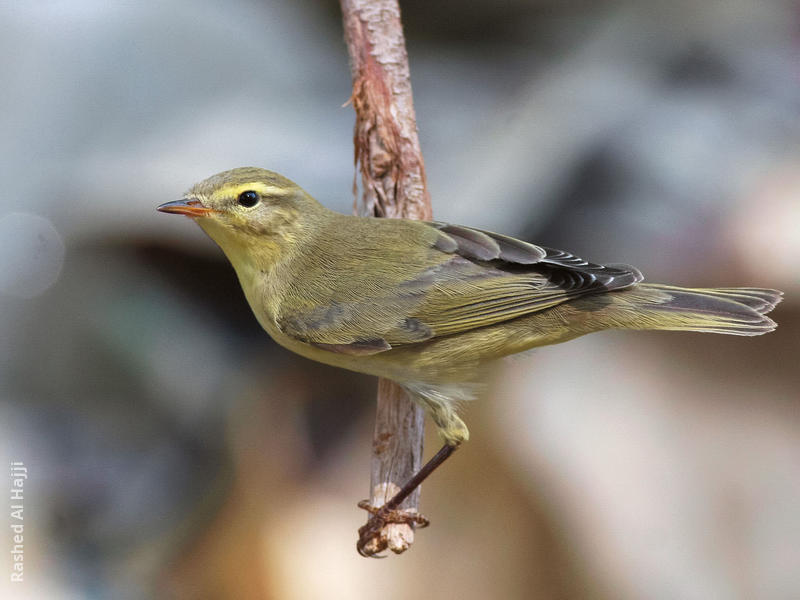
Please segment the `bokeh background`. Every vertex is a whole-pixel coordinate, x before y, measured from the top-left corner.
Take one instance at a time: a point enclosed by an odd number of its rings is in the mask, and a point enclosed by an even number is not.
[[[1,576],[3,598],[143,598],[278,599],[354,598],[787,599],[800,597],[800,222],[800,13],[796,2],[775,0],[637,1],[402,1],[419,125],[436,218],[512,234],[600,261],[635,263],[649,280],[689,285],[755,285],[784,289],[787,300],[773,313],[780,329],[760,338],[664,333],[606,332],[511,359],[497,375],[489,399],[466,407],[473,438],[423,489],[422,510],[433,522],[407,554],[376,562],[356,556],[356,531],[366,518],[355,502],[367,495],[375,381],[301,360],[277,347],[258,327],[221,252],[191,222],[153,210],[211,173],[243,164],[268,167],[296,180],[327,206],[352,210],[352,115],[349,72],[337,3],[291,0],[108,2],[97,0],[0,1],[0,458],[25,462],[25,582],[14,586]],[[1,565],[10,574],[10,532],[4,524]],[[439,442],[429,430],[428,453]]]

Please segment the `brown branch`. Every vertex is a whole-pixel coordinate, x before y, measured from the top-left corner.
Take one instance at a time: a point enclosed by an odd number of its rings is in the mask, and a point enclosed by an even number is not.
[[[356,113],[354,136],[355,164],[361,176],[362,214],[384,217],[397,217],[430,220],[432,215],[413,106],[408,62],[397,0],[340,0],[343,16],[346,42],[350,56],[353,87],[352,103]],[[420,407],[411,402],[403,389],[388,380],[380,380],[373,447],[370,504],[377,508],[392,497],[421,466],[425,414]],[[386,525],[366,549],[373,554],[388,548],[397,553],[403,552],[414,542],[414,523],[395,523]],[[399,507],[413,514],[418,513],[419,493],[418,489]]]

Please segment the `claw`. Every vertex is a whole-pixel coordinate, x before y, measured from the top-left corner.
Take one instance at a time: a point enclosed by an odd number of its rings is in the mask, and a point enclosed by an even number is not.
[[[358,508],[360,508],[368,512],[373,515],[374,515],[378,512],[379,508],[372,505],[369,500],[365,499],[358,502],[357,504]]]

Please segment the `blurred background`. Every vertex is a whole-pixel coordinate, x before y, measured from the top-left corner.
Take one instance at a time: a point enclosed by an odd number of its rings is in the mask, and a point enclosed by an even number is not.
[[[4,525],[2,598],[143,598],[280,599],[353,598],[787,599],[800,597],[800,240],[800,11],[789,0],[625,1],[401,1],[421,138],[436,218],[516,235],[598,261],[634,263],[652,281],[699,286],[766,286],[786,291],[775,333],[757,338],[670,333],[606,332],[508,360],[486,399],[465,408],[473,439],[423,488],[422,510],[433,522],[406,555],[368,561],[355,554],[356,530],[366,519],[355,503],[367,496],[376,381],[305,361],[276,346],[253,319],[223,254],[191,222],[154,211],[212,172],[245,165],[264,166],[291,177],[326,205],[347,212],[353,206],[350,77],[337,2],[169,0],[157,3],[43,0],[0,3],[0,181],[0,458],[26,464],[24,584],[9,584],[11,535]],[[439,443],[429,426],[428,453]]]

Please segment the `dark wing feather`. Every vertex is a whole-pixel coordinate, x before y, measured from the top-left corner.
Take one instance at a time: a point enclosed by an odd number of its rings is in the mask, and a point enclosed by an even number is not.
[[[561,280],[574,283],[581,282],[587,286],[596,284],[606,289],[621,289],[642,281],[643,277],[640,271],[632,266],[620,264],[606,265],[592,263],[565,251],[540,246],[497,233],[439,222],[430,222],[431,226],[446,234],[436,241],[436,247],[444,252],[457,254],[465,258],[486,261],[498,261],[516,265],[540,265],[544,271],[549,267],[554,281]]]
[[[534,264],[539,262],[547,256],[547,250],[539,246],[507,236],[481,230],[439,222],[428,223],[448,235],[441,241],[437,240],[437,247],[446,252],[454,252],[466,258],[471,258],[481,260],[500,260],[517,264]],[[451,239],[451,244],[443,240]]]

